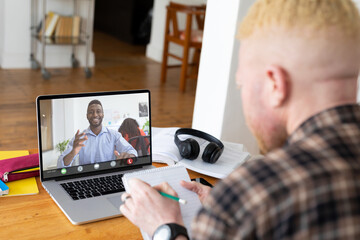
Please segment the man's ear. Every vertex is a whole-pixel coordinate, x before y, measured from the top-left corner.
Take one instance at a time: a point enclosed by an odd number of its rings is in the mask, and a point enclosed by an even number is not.
[[[269,97],[269,102],[272,107],[279,107],[283,105],[289,95],[290,91],[289,84],[289,78],[287,73],[282,67],[274,65],[270,65],[266,67],[266,78],[265,87]]]

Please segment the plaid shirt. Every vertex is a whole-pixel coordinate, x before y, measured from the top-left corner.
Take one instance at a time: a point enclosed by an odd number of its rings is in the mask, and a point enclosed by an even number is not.
[[[264,158],[250,161],[235,170],[226,178],[215,186],[193,223],[193,239],[360,239],[360,107],[356,105],[346,105],[326,110],[312,117],[302,124],[288,139],[287,143],[280,149],[272,151]]]

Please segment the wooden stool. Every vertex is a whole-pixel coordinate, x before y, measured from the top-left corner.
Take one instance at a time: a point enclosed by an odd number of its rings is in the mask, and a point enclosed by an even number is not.
[[[197,78],[197,75],[199,63],[202,44],[202,38],[204,26],[205,14],[206,7],[204,5],[198,6],[191,6],[170,2],[169,6],[167,6],[167,10],[165,31],[163,55],[161,77],[161,82],[165,83],[166,79],[167,65],[168,57],[172,57],[181,61],[182,62],[181,66],[180,87],[179,86],[180,91],[185,92],[186,80],[189,77],[193,77]],[[194,48],[195,50],[193,58],[193,62],[195,66],[195,75],[187,75],[189,50],[190,48]],[[183,47],[183,54],[182,58],[173,54],[169,53],[169,45],[170,41]],[[184,30],[179,30],[178,24],[177,13],[181,13],[186,15],[186,26]],[[194,16],[197,24],[198,29],[192,29],[192,24],[193,18]],[[170,27],[171,24],[172,30]]]

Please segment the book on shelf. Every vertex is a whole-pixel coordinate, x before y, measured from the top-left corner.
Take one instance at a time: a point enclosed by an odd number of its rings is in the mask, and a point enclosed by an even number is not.
[[[65,17],[61,16],[60,15],[57,26],[56,27],[55,33],[55,37],[61,36],[63,30],[64,22],[63,24],[64,20],[64,18]]]
[[[243,144],[227,142],[222,141],[224,145],[224,150],[217,162],[212,164],[204,162],[201,157],[204,150],[208,143],[206,140],[192,136],[189,136],[198,142],[200,146],[200,153],[196,160],[192,160],[184,159],[180,154],[178,148],[174,142],[174,137],[175,133],[178,128],[160,128],[152,127],[152,148],[153,162],[165,163],[169,165],[182,165],[191,170],[210,176],[217,178],[224,178],[229,174],[237,167],[251,158],[250,153],[246,152]],[[182,135],[178,137],[182,140],[184,140],[186,135]]]
[[[48,13],[45,18],[45,34],[47,29],[48,29],[50,22],[51,22],[54,15],[54,12],[50,12],[52,11],[48,12]],[[42,26],[43,22],[40,22],[39,26],[37,30],[38,30],[38,36],[41,37],[42,35]]]
[[[56,26],[58,22],[59,16],[58,14],[53,14],[52,18],[51,18],[50,22],[46,28],[45,32],[45,36],[48,37],[54,36],[53,35],[55,31]]]
[[[65,17],[66,22],[64,32],[64,36],[62,37],[68,37],[68,38],[72,36],[72,17]]]
[[[56,43],[69,43],[78,44],[79,42],[80,32],[81,16],[66,16],[58,14],[53,12],[49,12],[46,17],[45,22],[45,36],[48,38],[54,38]],[[38,27],[38,36],[41,37],[42,35],[42,21]]]
[[[56,43],[67,43],[71,42],[71,43],[75,44],[79,43],[80,29],[80,23],[81,19],[80,16],[69,17],[65,16],[60,16],[60,17],[55,34]]]
[[[59,22],[58,22],[55,34],[55,37],[56,43],[60,44],[68,42],[68,39],[66,39],[66,34],[65,34],[68,23],[68,17],[62,16],[60,16]]]
[[[76,38],[80,36],[80,24],[81,20],[80,16],[74,16],[73,19],[72,34],[73,37]]]

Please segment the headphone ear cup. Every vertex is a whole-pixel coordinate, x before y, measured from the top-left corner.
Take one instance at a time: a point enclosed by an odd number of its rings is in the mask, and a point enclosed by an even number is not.
[[[200,150],[200,149],[199,145],[197,141],[191,138],[189,138],[180,143],[179,149],[181,157],[191,160],[193,160],[197,158],[199,154]]]
[[[221,154],[221,149],[216,143],[212,142],[210,142],[205,149],[202,156],[203,161],[207,162],[208,163],[214,163],[217,161]]]

